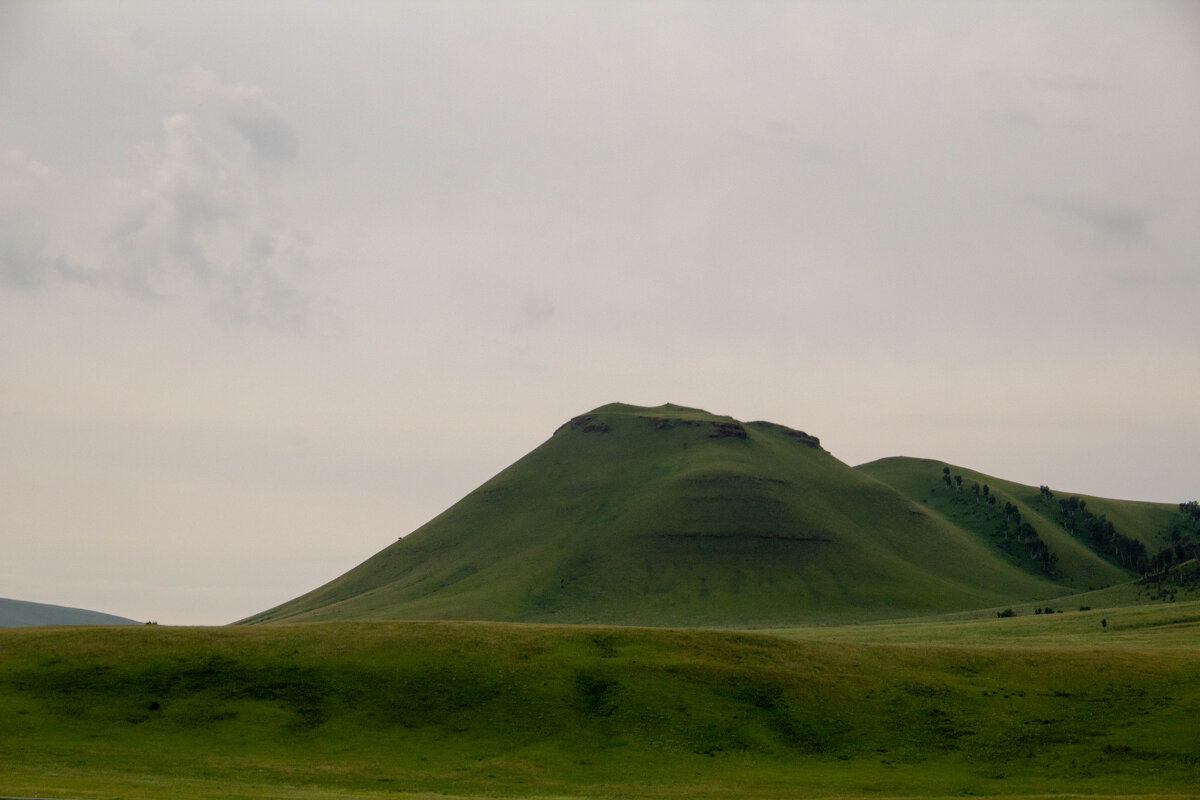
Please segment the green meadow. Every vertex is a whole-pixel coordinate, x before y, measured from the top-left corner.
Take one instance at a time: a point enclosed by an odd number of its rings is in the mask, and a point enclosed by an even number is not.
[[[352,622],[219,628],[28,628],[0,630],[0,795],[111,798],[585,797],[589,798],[794,797],[1189,797],[1200,787],[1200,603],[1179,603],[1071,614],[791,630],[778,633],[451,622]]]
[[[909,619],[877,624],[815,628],[778,629],[769,632],[792,639],[897,644],[924,644],[942,646],[999,647],[1091,648],[1101,650],[1200,649],[1200,599],[1181,602],[1161,602],[1135,606],[1062,610],[1048,615],[1035,613],[1035,607],[1027,604],[1012,606],[1015,616],[1002,618],[987,612],[928,619]],[[1072,597],[1051,601],[1048,607],[1069,607]]]

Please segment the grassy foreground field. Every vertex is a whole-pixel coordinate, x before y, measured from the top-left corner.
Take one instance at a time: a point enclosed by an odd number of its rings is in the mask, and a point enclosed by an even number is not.
[[[836,629],[792,632],[794,638],[729,632],[446,622],[337,623],[226,628],[13,629],[0,632],[0,795],[117,798],[631,797],[662,798],[720,797],[1195,796],[1200,780],[1200,654],[1193,636],[1156,640],[1165,617],[1123,640],[1049,647],[1012,641],[1000,647],[979,631],[943,646],[815,641]],[[999,629],[1021,620],[976,621]],[[1107,612],[1115,635],[1121,613]]]

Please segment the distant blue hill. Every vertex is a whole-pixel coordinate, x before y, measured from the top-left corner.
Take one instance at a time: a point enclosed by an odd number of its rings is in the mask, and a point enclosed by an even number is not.
[[[0,627],[10,627],[52,625],[125,625],[142,624],[134,620],[122,617],[89,610],[0,598]]]

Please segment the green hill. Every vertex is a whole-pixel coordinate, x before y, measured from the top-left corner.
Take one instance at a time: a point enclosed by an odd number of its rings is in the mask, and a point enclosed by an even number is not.
[[[89,610],[0,598],[0,627],[40,626],[45,625],[123,625],[140,624],[133,620],[122,617]]]
[[[0,630],[0,795],[193,800],[478,797],[798,798],[1002,796],[1007,797],[1194,797],[1200,778],[1195,637],[1157,640],[1154,628],[1197,624],[1197,610],[1180,609],[1182,622],[1159,606],[1157,619],[1109,612],[1109,635],[1130,637],[1108,648],[1096,619],[1070,615],[981,622],[969,632],[938,635],[927,624],[920,639],[988,641],[984,628],[1009,630],[1021,622],[1032,644],[950,646],[831,642],[716,631],[446,622],[337,623],[198,629],[155,627]],[[1037,630],[1066,624],[1071,647],[1051,647]]]
[[[568,421],[550,439],[427,524],[325,586],[246,621],[259,622],[402,618],[431,618],[691,626],[776,626],[876,619],[946,612],[1063,595],[1073,589],[1008,558],[989,542],[863,471],[853,469],[822,449],[817,438],[770,422],[747,423],[672,404],[649,409],[614,403]],[[1128,578],[1122,571],[1091,565],[1103,586]]]
[[[856,469],[887,484],[936,515],[994,545],[1002,535],[996,532],[1004,527],[1000,508],[1009,503],[1017,509],[1021,520],[1029,523],[1057,558],[1053,580],[1077,590],[1097,589],[1134,579],[1140,572],[1096,551],[1086,535],[1068,531],[1058,513],[1061,500],[1076,496],[1085,501],[1088,511],[1109,520],[1117,534],[1141,543],[1151,555],[1167,543],[1166,533],[1182,516],[1177,505],[1108,499],[1052,490],[1052,496],[1044,496],[1039,487],[1027,486],[935,460],[894,456],[858,466]],[[1013,563],[1040,574],[1040,566],[1014,548]],[[986,486],[996,502],[989,505],[984,495],[975,493],[972,485]],[[946,468],[954,486],[947,486],[942,476]],[[952,477],[962,475],[961,489]]]

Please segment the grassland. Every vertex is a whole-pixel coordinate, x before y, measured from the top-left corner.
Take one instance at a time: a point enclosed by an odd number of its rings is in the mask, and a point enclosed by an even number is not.
[[[799,630],[782,636],[714,631],[443,622],[326,623],[209,629],[136,628],[0,630],[0,794],[109,798],[588,797],[602,798],[1059,796],[1186,797],[1200,784],[1200,654],[1194,634],[1200,611],[1194,603],[1107,612],[1108,629],[1097,634],[1094,614],[1057,615],[956,623]]]
[[[814,628],[778,629],[769,633],[806,641],[833,641],[899,644],[1009,647],[1090,648],[1101,650],[1127,649],[1144,650],[1174,648],[1200,651],[1200,600],[1166,602],[1124,607],[1091,608],[1081,611],[1060,600],[1048,605],[1061,609],[1053,614],[1035,614],[1032,606],[1016,605],[1014,618],[997,618],[994,613],[975,613],[928,619],[900,620],[884,623]]]

